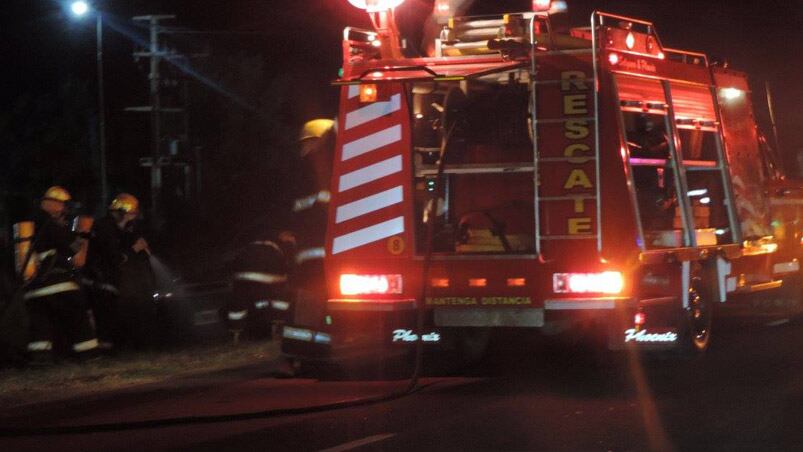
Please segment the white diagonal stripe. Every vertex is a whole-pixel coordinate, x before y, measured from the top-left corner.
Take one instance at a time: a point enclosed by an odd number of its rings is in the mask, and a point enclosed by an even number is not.
[[[401,140],[401,125],[396,125],[391,127],[343,145],[342,162]]]
[[[332,255],[346,251],[404,232],[404,218],[400,216],[391,220],[371,226],[334,238],[332,249]]]
[[[402,167],[402,156],[398,155],[349,173],[343,174],[339,180],[339,192],[343,192],[350,189],[395,173],[401,171]]]
[[[348,90],[348,98],[350,99],[355,97],[359,95],[360,90],[360,86],[358,85],[349,85]]]
[[[347,130],[379,118],[399,110],[401,98],[400,94],[396,94],[391,97],[390,101],[384,102],[375,102],[366,106],[346,114],[345,129]]]
[[[403,193],[402,186],[398,186],[388,190],[372,195],[338,207],[336,213],[336,223],[340,223],[395,204],[402,202],[403,198]]]

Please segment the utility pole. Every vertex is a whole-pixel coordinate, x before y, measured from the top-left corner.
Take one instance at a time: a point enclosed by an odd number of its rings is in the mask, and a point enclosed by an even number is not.
[[[167,71],[162,72],[161,62],[168,62],[179,68],[185,68],[190,58],[209,56],[205,54],[182,54],[160,41],[160,37],[172,33],[171,29],[161,25],[162,21],[174,19],[173,15],[134,16],[133,20],[146,23],[149,28],[149,43],[147,48],[133,53],[135,59],[147,58],[149,62],[149,105],[125,108],[128,112],[148,113],[151,127],[150,148],[150,156],[140,158],[140,166],[150,170],[150,211],[149,218],[154,229],[159,229],[165,219],[169,205],[162,205],[170,200],[163,196],[165,189],[175,188],[184,194],[183,202],[187,202],[197,195],[200,185],[198,166],[200,162],[198,153],[191,151],[189,143],[189,116],[186,108],[189,104],[189,81]],[[175,115],[182,115],[178,119]]]
[[[157,227],[161,224],[162,167],[161,160],[162,153],[161,146],[161,120],[160,116],[162,112],[160,92],[160,63],[164,56],[160,49],[159,43],[160,27],[160,21],[174,19],[175,15],[149,15],[133,17],[133,21],[147,22],[149,26],[149,35],[150,39],[148,51],[134,53],[139,57],[146,57],[150,59],[149,86],[150,105],[146,107],[136,107],[125,109],[129,111],[150,112],[151,136],[150,144],[151,152],[151,158],[149,162],[143,162],[143,166],[150,166],[150,214],[151,224]]]
[[[103,15],[99,10],[96,14],[96,54],[98,85],[98,103],[99,125],[99,145],[101,192],[101,208],[104,209],[108,206],[109,200],[109,189],[107,169],[106,122],[106,117],[104,93],[103,58]]]

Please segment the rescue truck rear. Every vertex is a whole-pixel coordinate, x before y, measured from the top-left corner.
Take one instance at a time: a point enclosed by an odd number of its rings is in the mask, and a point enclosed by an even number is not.
[[[586,27],[568,28],[561,19],[565,2],[534,2],[533,11],[481,17],[453,17],[436,1],[439,32],[425,57],[404,46],[393,20],[395,2],[369,1],[367,7],[376,29],[343,31],[343,76],[335,82],[341,93],[325,251],[326,315],[319,326],[326,341],[316,341],[316,331],[289,327],[284,346],[288,356],[302,356],[303,345],[320,347],[318,358],[333,358],[354,350],[375,350],[381,354],[420,342],[436,345],[481,344],[495,328],[527,328],[547,335],[579,330],[601,331],[609,349],[680,350],[694,355],[709,348],[715,305],[728,305],[738,295],[799,286],[803,220],[803,189],[782,175],[755,124],[747,75],[711,61],[702,53],[665,48],[652,22],[595,11]],[[416,327],[419,313],[424,317],[423,329]]]

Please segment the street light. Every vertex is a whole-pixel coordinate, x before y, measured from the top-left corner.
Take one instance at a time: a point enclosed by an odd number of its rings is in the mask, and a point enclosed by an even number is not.
[[[85,15],[89,10],[89,5],[84,1],[76,1],[71,4],[71,10],[73,14],[79,17]]]
[[[103,22],[102,13],[98,10],[94,10],[96,19],[96,46],[97,74],[98,84],[99,150],[101,189],[101,205],[105,207],[108,203],[109,197],[109,193],[107,177],[106,156],[106,135],[104,90],[103,67]],[[70,4],[70,9],[73,15],[77,18],[82,18],[89,14],[92,10],[90,4],[85,1],[75,1]]]

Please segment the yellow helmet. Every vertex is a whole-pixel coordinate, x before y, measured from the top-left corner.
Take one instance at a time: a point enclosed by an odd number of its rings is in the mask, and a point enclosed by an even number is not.
[[[305,123],[299,137],[299,141],[303,141],[312,138],[321,138],[334,127],[334,121],[329,119],[315,119]]]
[[[126,193],[122,193],[114,198],[109,207],[109,210],[116,211],[121,211],[125,213],[135,213],[139,211],[139,203],[138,199],[134,196],[130,194]]]
[[[62,187],[58,186],[53,186],[48,188],[43,197],[43,200],[57,201],[63,203],[69,202],[71,199],[71,195],[67,190]]]

